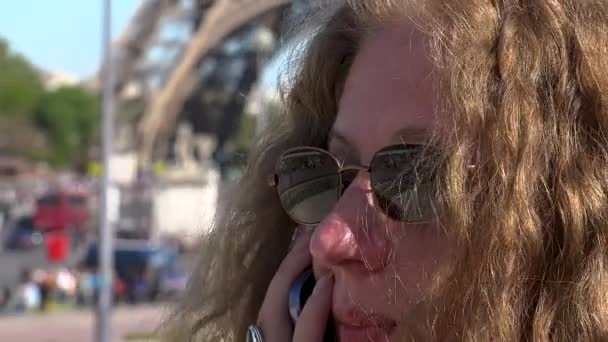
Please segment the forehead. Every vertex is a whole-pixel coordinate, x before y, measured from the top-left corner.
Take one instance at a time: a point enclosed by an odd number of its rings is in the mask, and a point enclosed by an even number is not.
[[[403,141],[410,143],[422,143],[427,132],[432,127],[434,119],[433,111],[432,66],[427,50],[426,39],[421,33],[411,26],[401,26],[380,30],[371,34],[364,40],[349,72],[340,101],[339,110],[333,129],[335,133],[346,138],[353,149],[359,151],[361,160],[369,160],[376,151],[385,146]]]

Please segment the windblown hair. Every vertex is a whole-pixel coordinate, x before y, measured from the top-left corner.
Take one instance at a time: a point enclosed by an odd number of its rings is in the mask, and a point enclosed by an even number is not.
[[[290,147],[301,145],[324,146],[337,109],[343,83],[362,39],[371,31],[404,22],[415,23],[428,38],[429,51],[433,59],[437,109],[442,121],[436,128],[431,143],[441,147],[443,157],[439,164],[439,222],[457,246],[458,255],[437,277],[419,307],[418,320],[404,322],[403,340],[430,341],[608,341],[608,2],[604,0],[408,0],[334,1],[300,51],[285,98],[285,114],[270,128],[251,157],[244,177],[217,217],[216,227],[201,248],[201,257],[182,307],[166,328],[174,340],[242,341],[248,324],[254,322],[270,281],[288,249],[296,226],[283,212],[274,189],[267,186],[266,177],[272,173],[278,154]]]

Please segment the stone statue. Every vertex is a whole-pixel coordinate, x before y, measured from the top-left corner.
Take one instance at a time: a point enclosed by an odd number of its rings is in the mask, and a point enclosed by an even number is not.
[[[194,142],[195,146],[201,165],[207,172],[212,165],[212,161],[213,153],[217,145],[217,141],[213,136],[206,134],[200,134],[195,137]]]
[[[186,173],[196,172],[198,168],[194,155],[194,145],[192,127],[188,124],[180,123],[177,129],[175,144],[173,148],[177,166],[177,168]]]

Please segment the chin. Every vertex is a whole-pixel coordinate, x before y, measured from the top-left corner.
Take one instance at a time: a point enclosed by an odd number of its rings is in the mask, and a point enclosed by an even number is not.
[[[342,342],[369,342],[371,341],[386,342],[390,341],[391,331],[378,327],[355,327],[342,324],[338,323],[336,329],[338,337],[337,341]]]

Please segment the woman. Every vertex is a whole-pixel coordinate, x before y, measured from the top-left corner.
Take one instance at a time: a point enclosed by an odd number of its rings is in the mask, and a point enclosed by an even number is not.
[[[608,3],[604,0],[531,0],[349,1],[322,8],[325,16],[301,53],[285,103],[287,112],[262,140],[232,200],[228,203],[205,247],[189,293],[171,331],[177,340],[244,341],[250,323],[250,339],[261,338],[266,342],[322,341],[327,331],[334,331],[338,341],[608,341]],[[298,276],[310,266],[318,282],[294,325],[290,320],[288,291]],[[293,232],[301,232],[290,250]]]

